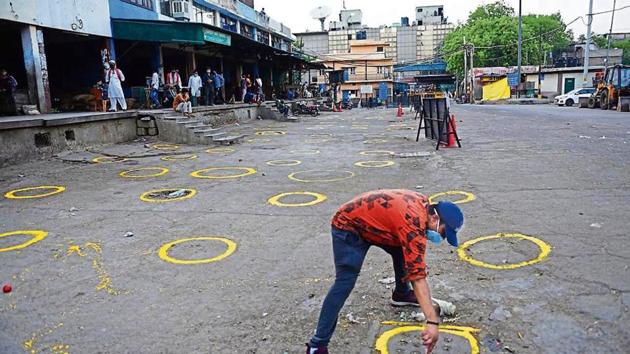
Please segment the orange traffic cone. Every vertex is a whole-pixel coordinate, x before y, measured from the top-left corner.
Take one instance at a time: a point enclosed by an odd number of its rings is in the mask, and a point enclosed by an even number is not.
[[[401,118],[404,114],[402,107],[403,106],[399,103],[398,107],[397,116],[399,118]]]
[[[444,147],[451,148],[457,147],[455,137],[456,128],[455,117],[456,116],[452,115],[448,122],[447,127],[447,145]]]

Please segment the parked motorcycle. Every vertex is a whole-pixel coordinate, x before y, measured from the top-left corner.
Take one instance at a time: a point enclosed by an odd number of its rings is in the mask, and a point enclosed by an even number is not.
[[[319,115],[319,109],[317,106],[311,105],[307,105],[306,102],[298,102],[292,107],[291,112],[294,115],[310,115],[314,117]]]

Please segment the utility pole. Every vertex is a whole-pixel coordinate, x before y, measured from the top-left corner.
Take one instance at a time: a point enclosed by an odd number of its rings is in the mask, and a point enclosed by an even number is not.
[[[583,77],[582,87],[586,87],[588,77],[589,65],[590,47],[591,43],[592,35],[591,27],[593,18],[592,11],[593,13],[593,0],[589,0],[589,9],[587,27],[587,36],[585,52],[584,60]]]
[[[518,21],[518,43],[517,66],[517,73],[518,79],[517,94],[517,98],[520,98],[520,90],[521,76],[522,54],[522,0],[519,0]],[[591,5],[593,1],[591,0]]]
[[[539,51],[541,56],[538,69],[538,98],[541,99],[542,97],[541,90],[541,86],[542,64],[545,60],[546,56],[543,50],[543,36],[541,32],[540,36],[539,45]]]
[[[607,40],[607,45],[606,58],[605,65],[609,67],[609,56],[611,41],[611,37],[613,28],[614,18],[615,14],[616,0],[614,0],[613,3],[613,7],[609,32]]]
[[[463,46],[464,50],[464,72],[465,76],[463,82],[464,86],[463,89],[465,94],[468,95],[468,66],[467,62],[468,56],[468,48],[466,44],[466,39],[464,36],[463,40],[464,42]]]
[[[475,98],[474,93],[475,95],[474,89],[475,81],[474,83],[475,78],[474,73],[474,45],[470,43],[470,58],[471,86],[471,103],[475,104]]]

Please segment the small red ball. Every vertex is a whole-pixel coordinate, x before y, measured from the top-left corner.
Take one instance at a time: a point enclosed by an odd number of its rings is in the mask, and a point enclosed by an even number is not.
[[[4,293],[10,293],[12,290],[12,286],[9,284],[5,284],[7,285],[4,285],[2,289]]]

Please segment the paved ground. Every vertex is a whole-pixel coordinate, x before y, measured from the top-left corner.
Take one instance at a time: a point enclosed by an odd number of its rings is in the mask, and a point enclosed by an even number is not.
[[[13,292],[0,295],[0,353],[42,352],[121,353],[300,353],[314,328],[320,304],[332,280],[333,271],[328,223],[336,207],[360,192],[380,188],[410,188],[428,194],[456,190],[474,193],[476,200],[461,205],[467,218],[462,241],[499,233],[518,233],[535,237],[552,246],[550,256],[538,263],[508,270],[487,269],[462,261],[455,250],[444,245],[429,248],[430,281],[435,296],[457,304],[457,316],[445,320],[448,325],[475,329],[453,329],[443,334],[436,353],[467,353],[478,344],[481,352],[552,353],[625,353],[630,345],[630,270],[630,248],[626,224],[630,213],[630,118],[628,114],[546,106],[456,106],[455,111],[465,148],[435,151],[429,141],[414,142],[408,113],[403,124],[391,123],[395,110],[359,110],[304,119],[301,123],[258,121],[243,127],[287,133],[262,133],[230,151],[205,152],[206,147],[182,146],[173,151],[145,148],[145,142],[105,147],[100,153],[134,155],[132,160],[113,163],[80,163],[101,154],[73,153],[59,159],[3,168],[0,172],[1,191],[40,185],[66,186],[65,192],[40,199],[0,199],[0,231],[47,230],[45,239],[22,249],[0,252],[0,282],[13,284]],[[377,339],[400,326],[382,321],[411,321],[411,309],[398,310],[387,305],[391,290],[377,280],[394,275],[385,252],[371,250],[357,285],[344,310],[330,349],[335,353],[372,353]],[[163,243],[196,236],[222,236],[237,244],[230,256],[205,264],[172,264],[157,256]],[[474,259],[505,267],[538,257],[539,248],[527,239],[503,238],[479,242],[466,250]],[[172,246],[166,255],[183,260],[217,257],[229,248],[223,240],[196,240]],[[328,199],[310,207],[279,207],[266,203],[275,194],[301,191],[321,193]],[[198,192],[191,199],[152,204],[138,199],[142,193],[157,188],[193,188]],[[250,167],[257,173],[234,179],[197,179],[188,174],[208,167]],[[390,353],[421,352],[416,331],[394,335],[387,345]],[[157,166],[171,170],[160,177],[134,179],[118,177],[122,170]],[[360,155],[365,150],[432,153],[426,157],[405,158]],[[0,236],[0,251],[30,240],[29,235]],[[297,179],[331,179],[353,176],[336,182],[302,182],[286,178],[290,173],[310,170],[333,170],[298,174]],[[393,160],[393,165],[381,168],[362,168],[353,164],[365,160]],[[199,155],[193,160],[162,161],[163,154],[189,152]],[[266,160],[300,160],[299,166],[269,166]],[[287,196],[280,203],[307,203],[313,196]],[[214,171],[218,176],[246,171]],[[349,312],[359,323],[348,321]]]

